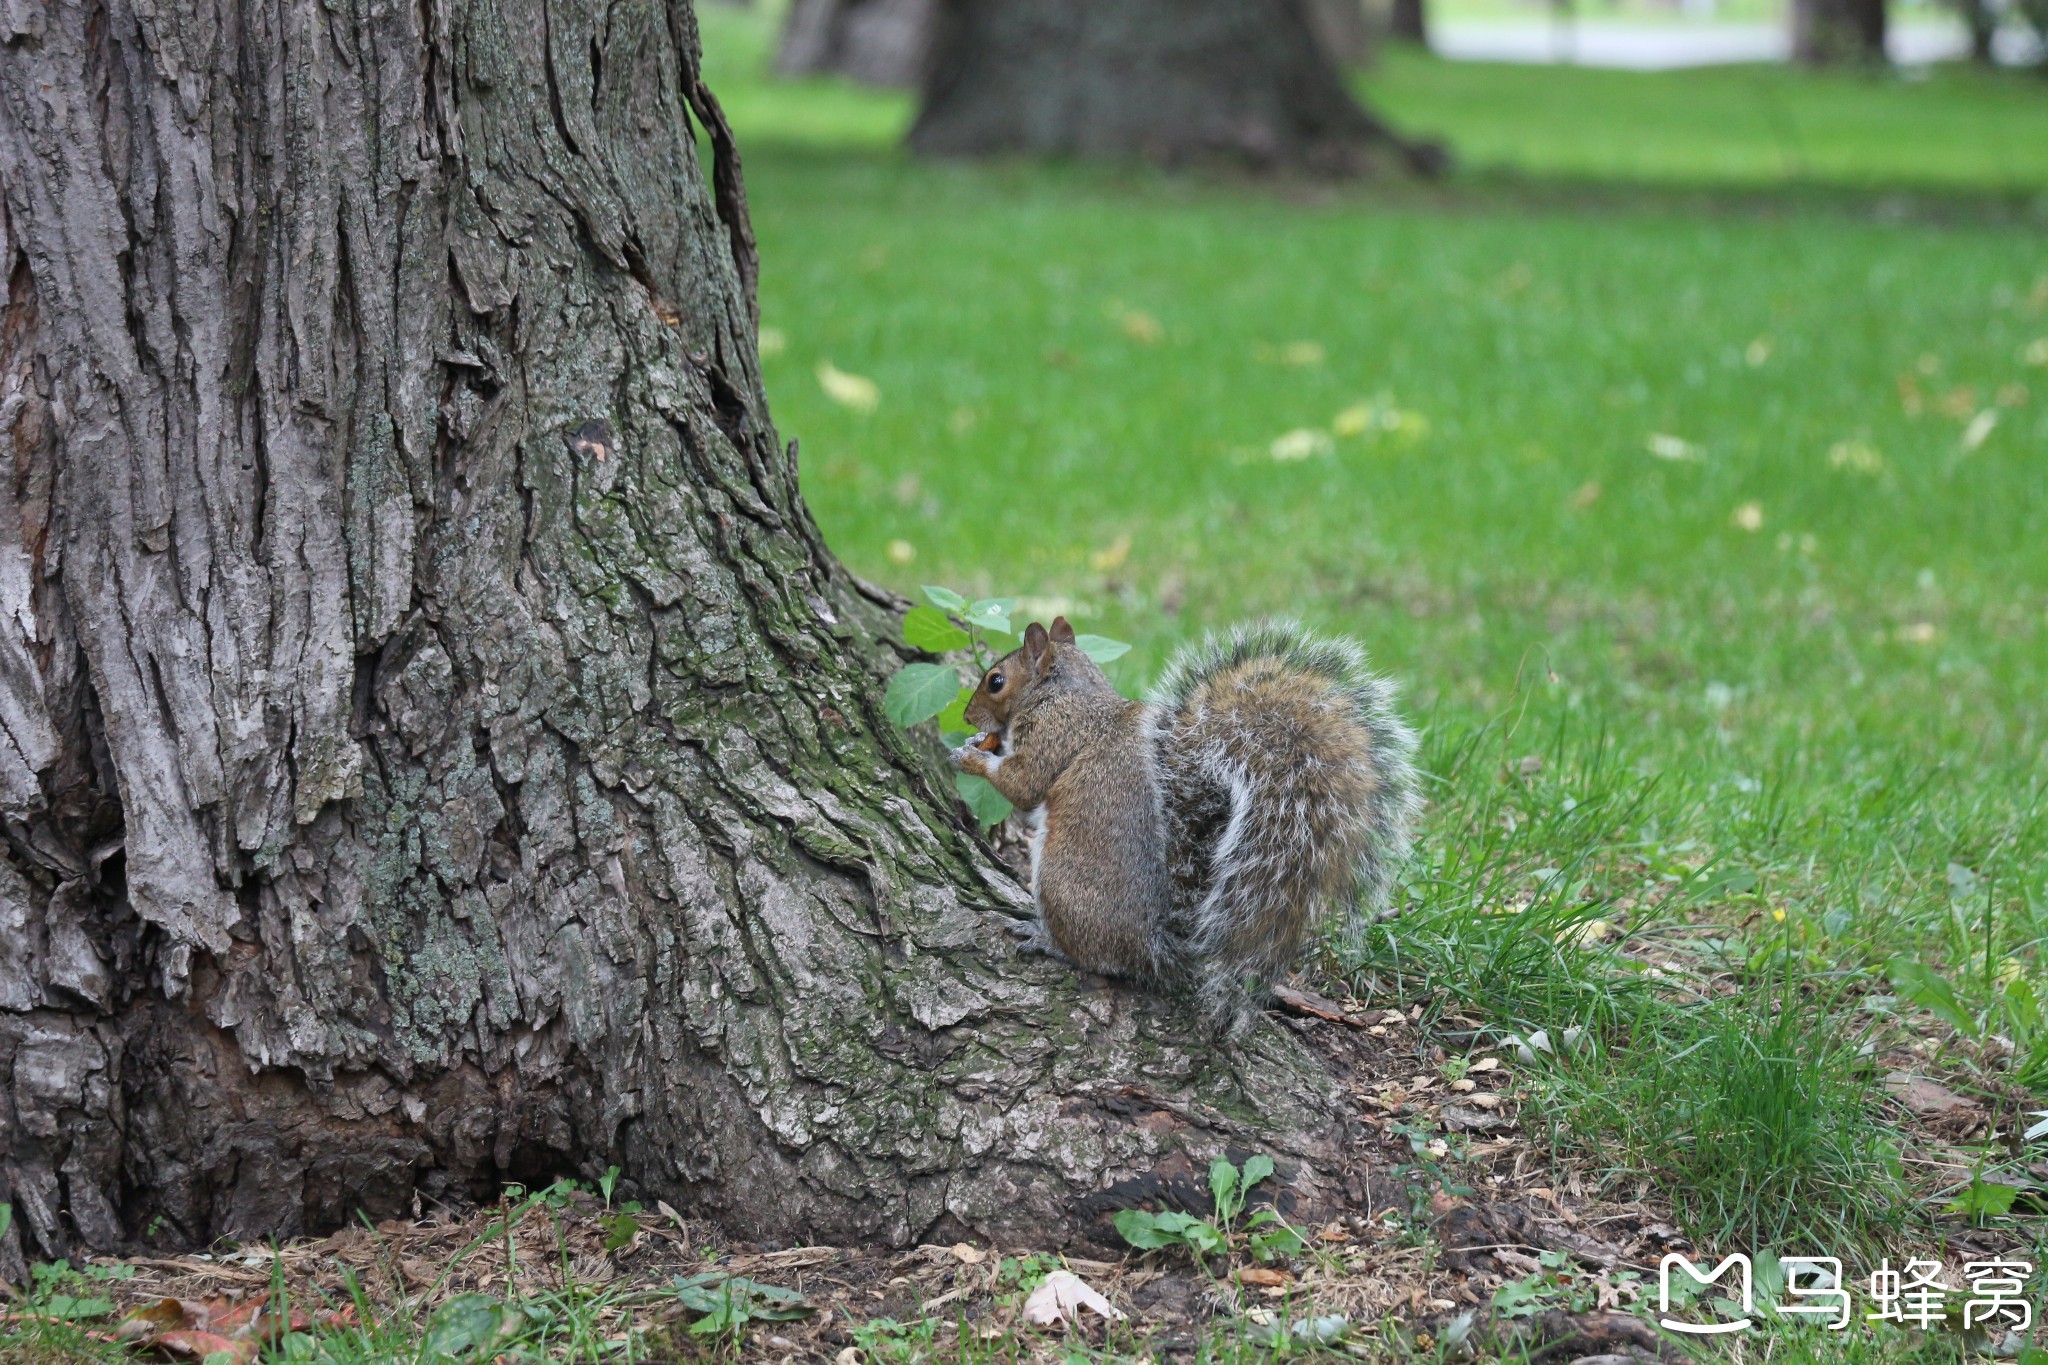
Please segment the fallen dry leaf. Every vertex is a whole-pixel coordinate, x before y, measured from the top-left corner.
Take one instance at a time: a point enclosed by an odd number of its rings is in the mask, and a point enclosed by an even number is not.
[[[1026,1320],[1036,1325],[1049,1326],[1076,1318],[1080,1309],[1085,1308],[1108,1320],[1121,1320],[1126,1316],[1098,1292],[1070,1271],[1056,1270],[1047,1275],[1043,1283],[1027,1297],[1022,1309]]]
[[[151,1304],[136,1308],[120,1320],[115,1329],[116,1335],[124,1339],[150,1336],[163,1331],[179,1327],[187,1320],[188,1306],[176,1298],[167,1297]]]
[[[1972,1109],[1976,1107],[1972,1101],[1929,1079],[1904,1072],[1892,1072],[1885,1077],[1884,1086],[1888,1092],[1914,1114],[1924,1117],[1935,1116],[1959,1109]]]
[[[243,1365],[254,1360],[260,1345],[254,1338],[224,1336],[214,1332],[191,1329],[182,1329],[159,1334],[148,1343],[176,1358],[204,1361],[223,1354],[233,1365]]]
[[[1298,428],[1285,433],[1272,442],[1269,451],[1271,458],[1280,462],[1294,462],[1329,453],[1333,447],[1330,435],[1322,430],[1310,428]]]
[[[1120,326],[1127,337],[1142,344],[1151,345],[1163,340],[1164,330],[1160,322],[1152,315],[1141,310],[1125,310],[1119,317]]]
[[[1256,1266],[1249,1266],[1240,1269],[1237,1273],[1237,1277],[1242,1284],[1260,1287],[1283,1287],[1292,1283],[1294,1277],[1286,1271],[1275,1268]]]
[[[881,395],[879,387],[872,379],[839,370],[828,360],[817,365],[816,376],[820,386],[830,399],[851,410],[863,414],[872,413],[879,405]]]
[[[1646,437],[1646,448],[1649,453],[1658,458],[1671,461],[1697,461],[1703,458],[1704,452],[1700,447],[1681,437],[1669,433],[1653,432]]]

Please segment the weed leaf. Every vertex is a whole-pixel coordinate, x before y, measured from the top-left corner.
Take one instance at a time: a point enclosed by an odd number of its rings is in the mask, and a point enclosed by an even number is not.
[[[972,641],[968,633],[954,624],[945,613],[932,606],[916,606],[906,613],[903,624],[904,640],[913,647],[936,654],[966,647]]]
[[[899,670],[890,680],[884,698],[885,712],[898,726],[909,727],[938,715],[954,701],[961,687],[957,672],[950,665],[919,663],[910,663]]]

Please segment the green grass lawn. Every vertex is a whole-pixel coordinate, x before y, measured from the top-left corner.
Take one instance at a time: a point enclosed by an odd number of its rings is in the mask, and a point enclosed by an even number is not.
[[[1352,960],[1367,980],[1410,975],[1506,1029],[1591,1022],[1612,1044],[1555,1085],[1564,1136],[1611,1153],[1616,1178],[1653,1181],[1705,1235],[1769,1237],[1816,1229],[1880,1238],[1940,1207],[1944,1183],[1904,1175],[1870,1062],[1840,1038],[1893,1050],[1941,1036],[1943,1074],[2010,1100],[2048,1072],[2048,1033],[2032,1001],[2048,907],[2043,728],[2048,646],[2048,94],[2035,79],[1943,70],[1920,80],[1740,68],[1656,76],[1389,59],[1361,87],[1407,128],[1448,136],[1466,168],[1447,184],[1313,188],[1066,166],[915,164],[894,149],[908,99],[829,83],[763,84],[764,20],[707,13],[707,65],[738,126],[761,253],[766,376],[778,425],[804,442],[806,493],[832,543],[858,572],[912,593],[924,581],[1011,595],[1138,646],[1116,668],[1137,689],[1179,641],[1246,616],[1285,612],[1365,641],[1429,727],[1435,803],[1404,916]],[[872,411],[834,401],[817,379],[822,365],[874,382]],[[1640,986],[1656,962],[1696,983],[1692,1007]],[[1670,1067],[1691,1039],[1758,1064]],[[1594,945],[1593,921],[1626,926],[1624,948]],[[1704,1095],[1701,1110],[1659,1103],[1675,1084]],[[1932,963],[1956,998],[1910,971]]]

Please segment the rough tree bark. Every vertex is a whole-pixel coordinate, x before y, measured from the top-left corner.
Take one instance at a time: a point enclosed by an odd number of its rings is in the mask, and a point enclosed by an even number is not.
[[[1274,1149],[1304,1194],[1330,1193],[1338,1154],[1326,1079],[1277,1029],[1227,1054],[1202,1047],[1175,1006],[1011,956],[997,927],[1020,901],[877,704],[889,617],[822,547],[764,404],[753,337],[754,253],[731,135],[700,77],[693,12],[661,1],[37,0],[0,9],[0,412],[15,476],[0,513],[0,1193],[19,1213],[0,1258],[218,1235],[281,1235],[493,1193],[496,1182],[624,1168],[626,1187],[758,1237],[907,1240],[963,1227],[1009,1237],[1062,1237],[1105,1200],[1228,1145]],[[700,174],[694,130],[717,152]]]
[[[1443,168],[1443,148],[1403,138],[1357,103],[1317,33],[1307,0],[949,0],[941,9],[919,115],[908,137],[913,150],[939,156],[1017,153],[1114,159],[1140,157],[1167,164],[1222,158],[1264,167],[1349,175],[1390,159],[1427,174]]]
[[[1886,44],[1888,23],[1887,0],[1794,0],[1791,11],[1793,60],[1806,65],[1864,64],[1881,66],[1888,61]]]

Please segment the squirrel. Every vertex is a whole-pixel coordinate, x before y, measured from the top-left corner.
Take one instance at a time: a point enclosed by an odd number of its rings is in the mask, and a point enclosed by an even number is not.
[[[1335,911],[1349,924],[1384,903],[1420,804],[1412,761],[1416,738],[1395,712],[1392,684],[1368,670],[1361,650],[1282,621],[1244,626],[1177,655],[1148,701],[1127,700],[1078,646],[1070,623],[1029,624],[1021,645],[985,671],[964,713],[983,732],[949,754],[954,768],[987,778],[1030,822],[1030,886],[1039,916],[1025,944],[1097,973],[1192,990],[1211,1028],[1224,1035],[1240,1034],[1326,912]]]

